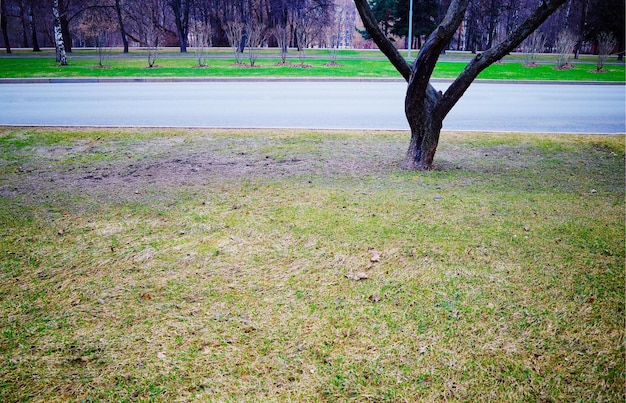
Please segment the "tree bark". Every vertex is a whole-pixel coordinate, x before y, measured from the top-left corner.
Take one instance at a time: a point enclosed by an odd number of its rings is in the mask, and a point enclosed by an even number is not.
[[[61,32],[63,39],[64,48],[67,53],[72,53],[72,40],[70,31],[69,26],[69,21],[65,12],[65,11],[61,9],[60,20],[60,24]]]
[[[353,0],[368,32],[379,47],[408,83],[405,101],[405,112],[411,131],[411,140],[402,167],[412,170],[430,170],[432,166],[444,119],[479,74],[486,68],[513,50],[567,0],[543,0],[530,16],[502,42],[477,55],[443,94],[435,90],[429,82],[440,55],[456,32],[464,17],[471,0],[452,0],[445,16],[439,25],[429,36],[413,64],[409,65],[399,54],[389,39],[383,34],[374,17],[367,0]]]

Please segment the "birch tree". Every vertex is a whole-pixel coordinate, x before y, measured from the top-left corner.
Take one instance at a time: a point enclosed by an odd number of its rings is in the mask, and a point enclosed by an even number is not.
[[[568,0],[542,0],[524,21],[520,24],[501,41],[474,57],[444,93],[437,91],[430,83],[430,78],[440,55],[444,51],[460,25],[472,0],[452,0],[443,18],[435,29],[427,38],[415,61],[411,64],[404,59],[396,48],[379,27],[367,0],[354,0],[356,6],[367,31],[381,50],[408,83],[405,100],[405,112],[411,131],[411,137],[408,149],[402,165],[406,170],[431,170],[444,119],[476,78],[482,71],[515,49],[554,12]]]
[[[61,26],[61,17],[59,11],[59,0],[54,0],[53,5],[54,31],[54,36],[56,48],[56,61],[60,63],[61,66],[67,66],[67,60],[64,42]]]

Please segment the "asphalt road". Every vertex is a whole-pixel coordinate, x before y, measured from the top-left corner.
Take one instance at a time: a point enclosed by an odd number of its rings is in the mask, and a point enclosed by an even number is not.
[[[289,81],[283,82],[216,81],[212,82],[164,82],[0,84],[0,125],[196,127],[252,128],[409,129],[404,114],[404,95],[406,84],[402,82]],[[586,133],[626,133],[626,93],[624,85],[596,85],[487,83],[475,82],[444,121],[444,130],[463,130]],[[447,83],[434,83],[436,88],[445,90]]]

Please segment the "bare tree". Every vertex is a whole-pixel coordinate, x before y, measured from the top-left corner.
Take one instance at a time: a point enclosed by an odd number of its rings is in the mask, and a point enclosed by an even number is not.
[[[158,55],[159,49],[161,42],[161,33],[159,29],[156,25],[149,25],[145,27],[144,37],[146,48],[147,48],[148,66],[151,68],[155,67],[156,62]]]
[[[346,31],[346,27],[348,24],[348,20],[343,8],[339,7],[335,7],[332,23],[325,28],[327,45],[331,59],[329,64],[333,66],[337,66],[337,59],[338,51],[342,43],[343,36]]]
[[[574,51],[577,41],[576,37],[570,31],[566,30],[560,33],[557,39],[556,47],[557,59],[557,69],[565,69],[569,67],[569,61]]]
[[[525,60],[525,66],[530,67],[536,66],[537,54],[542,52],[544,50],[545,42],[545,35],[540,32],[535,32],[527,38],[522,45],[522,50],[524,54]]]
[[[208,50],[210,43],[212,34],[212,30],[211,26],[203,22],[194,19],[189,26],[189,42],[194,49],[195,54],[199,67],[207,67]]]
[[[102,68],[105,67],[105,61],[111,53],[113,44],[113,27],[116,25],[110,15],[102,10],[97,10],[93,9],[86,13],[81,19],[79,29],[81,31],[85,34],[87,38],[93,41],[98,55],[98,67]]]
[[[281,64],[286,64],[288,45],[289,41],[288,36],[288,29],[284,26],[277,26],[272,29],[272,34],[276,41],[281,54]]]
[[[354,0],[362,20],[368,32],[381,50],[408,83],[405,101],[405,112],[411,131],[411,138],[406,156],[403,163],[404,168],[414,170],[426,170],[431,169],[444,119],[479,74],[485,69],[516,48],[553,13],[568,0],[542,0],[523,22],[510,32],[503,41],[475,56],[444,93],[437,91],[430,83],[430,78],[440,55],[446,48],[463,20],[471,0],[452,0],[443,19],[428,37],[414,62],[410,64],[405,60],[393,44],[380,29],[367,0]]]
[[[226,35],[228,39],[229,44],[233,51],[235,58],[237,64],[241,64],[242,54],[240,47],[241,42],[243,38],[244,32],[244,25],[241,21],[237,20],[233,20],[226,23],[224,27]]]
[[[265,39],[264,32],[265,28],[261,22],[256,19],[251,19],[246,25],[245,29],[247,34],[246,39],[246,45],[248,49],[249,60],[250,62],[250,67],[254,67],[259,54],[261,45]]]
[[[68,64],[66,54],[63,35],[62,36],[61,22],[61,18],[59,10],[59,0],[54,0],[53,5],[54,29],[54,36],[56,48],[56,61],[60,63],[61,66],[65,66]]]
[[[609,32],[602,32],[597,36],[598,46],[598,53],[597,70],[598,72],[603,71],[604,64],[609,55],[613,52],[617,44],[617,40],[613,34]]]

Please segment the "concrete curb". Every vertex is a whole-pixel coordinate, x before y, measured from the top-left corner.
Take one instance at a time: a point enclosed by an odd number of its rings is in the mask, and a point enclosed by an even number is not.
[[[396,78],[332,77],[219,77],[106,77],[102,78],[94,77],[61,77],[57,78],[0,78],[0,84],[55,84],[78,83],[169,83],[190,82],[194,83],[207,82],[404,82],[405,80],[401,78]],[[618,85],[625,86],[626,82],[568,81],[524,80],[484,80],[478,79],[474,81],[478,83],[497,84],[516,84],[557,85]],[[444,83],[451,83],[453,79],[432,79],[431,82]]]

